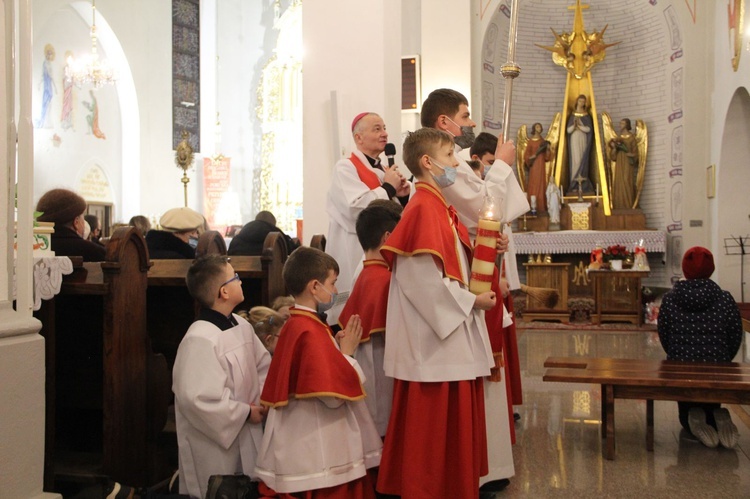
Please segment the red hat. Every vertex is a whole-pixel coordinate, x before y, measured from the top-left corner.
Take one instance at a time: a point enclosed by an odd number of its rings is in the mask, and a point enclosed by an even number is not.
[[[712,253],[707,248],[696,246],[687,250],[683,257],[682,264],[683,273],[686,279],[705,279],[710,278],[715,269],[714,261]]]
[[[352,132],[353,132],[356,125],[362,118],[370,114],[373,114],[370,112],[364,112],[355,116],[352,122],[351,127]]]

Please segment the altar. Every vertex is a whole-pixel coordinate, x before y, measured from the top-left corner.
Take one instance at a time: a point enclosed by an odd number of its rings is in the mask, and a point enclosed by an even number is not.
[[[666,232],[656,230],[618,231],[570,230],[568,231],[540,232],[514,232],[513,237],[516,254],[522,255],[551,254],[589,254],[597,246],[606,247],[617,244],[624,245],[631,251],[635,243],[643,240],[647,253],[666,253]]]
[[[588,271],[591,251],[598,246],[604,248],[616,245],[623,245],[632,252],[636,243],[642,243],[648,253],[654,254],[665,253],[667,248],[667,237],[664,231],[653,230],[615,231],[571,230],[546,232],[514,232],[512,237],[518,260],[519,278],[530,286],[556,289],[561,297],[557,306],[547,309],[541,305],[527,300],[525,318],[529,320],[557,320],[568,322],[567,315],[575,315],[582,311],[596,322],[603,320],[627,321],[640,325],[641,289],[642,281],[652,277],[657,284],[664,271],[658,264],[659,258],[653,258],[652,273],[627,271],[606,273],[605,278],[610,275],[622,277],[638,275],[637,281],[628,281],[628,292],[621,296],[627,303],[613,308],[601,293],[610,288],[598,282],[597,276]]]

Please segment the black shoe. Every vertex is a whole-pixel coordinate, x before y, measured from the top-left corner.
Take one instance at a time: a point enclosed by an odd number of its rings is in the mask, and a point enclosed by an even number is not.
[[[510,479],[504,478],[506,479],[492,480],[479,487],[481,492],[498,492],[504,490],[510,483]]]
[[[521,415],[519,413],[515,412],[514,411],[513,416],[514,421],[519,421],[521,419]]]

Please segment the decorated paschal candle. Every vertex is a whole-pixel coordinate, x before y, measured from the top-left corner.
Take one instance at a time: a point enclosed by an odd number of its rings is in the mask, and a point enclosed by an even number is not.
[[[477,295],[490,291],[495,268],[497,240],[500,234],[502,213],[499,206],[492,196],[486,196],[482,208],[479,212],[478,226],[471,269],[471,276],[468,290]]]

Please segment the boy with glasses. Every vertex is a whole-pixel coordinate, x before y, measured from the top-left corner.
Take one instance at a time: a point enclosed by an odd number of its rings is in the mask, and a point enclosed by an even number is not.
[[[198,319],[191,325],[179,346],[173,370],[173,391],[175,395],[175,415],[179,450],[180,492],[196,498],[206,497],[209,476],[242,473],[252,477],[256,459],[263,433],[261,424],[267,411],[260,404],[260,397],[271,360],[270,355],[247,321],[231,311],[244,299],[240,278],[225,256],[211,255],[196,260],[190,268],[186,278],[188,290],[201,306]]]

